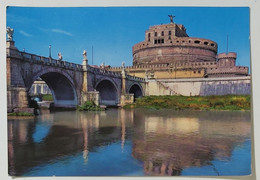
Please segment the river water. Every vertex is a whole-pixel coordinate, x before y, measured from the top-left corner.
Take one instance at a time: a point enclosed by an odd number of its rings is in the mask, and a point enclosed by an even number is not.
[[[21,119],[13,118],[8,120],[8,143],[9,175],[16,176],[132,176],[153,176],[157,175],[164,176],[220,176],[249,175],[251,171],[251,129],[250,112],[206,111],[181,111],[137,109],[126,110],[120,109],[110,109],[103,112],[79,112],[75,111],[57,112],[42,111],[42,114],[32,119]]]

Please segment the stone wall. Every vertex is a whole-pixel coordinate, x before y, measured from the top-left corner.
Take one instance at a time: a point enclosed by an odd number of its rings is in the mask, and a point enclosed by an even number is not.
[[[122,94],[121,97],[120,106],[124,106],[124,105],[133,103],[134,101],[134,94]]]
[[[236,95],[245,94],[251,94],[251,79],[250,75],[245,77],[235,77],[209,78],[187,79],[163,79],[157,80],[166,87],[167,87],[171,90],[173,94],[188,96],[198,96],[217,95],[238,94]],[[167,93],[162,93],[162,86],[161,88],[157,82],[156,84],[154,80],[149,80],[149,95],[167,95]]]
[[[159,81],[158,81],[154,79],[153,80],[149,80],[148,82],[147,89],[147,94],[150,95],[154,95],[158,96],[163,95],[174,95],[174,92],[168,87]]]

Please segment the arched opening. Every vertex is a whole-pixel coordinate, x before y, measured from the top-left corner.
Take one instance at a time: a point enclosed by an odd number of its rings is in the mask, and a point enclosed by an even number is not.
[[[36,79],[33,83],[29,91],[29,94],[30,100],[36,100],[34,101],[39,102],[46,101],[47,98],[49,102],[50,101],[53,101],[52,94],[51,90],[50,89],[46,83],[47,82],[43,81],[40,77]]]
[[[116,106],[118,103],[118,95],[117,90],[115,86],[111,81],[107,80],[103,80],[97,84],[96,89],[98,91],[99,91],[100,100],[100,104],[102,105],[111,106]]]
[[[132,86],[131,87],[129,90],[129,93],[132,94],[134,94],[134,101],[137,100],[135,99],[143,96],[142,89],[140,88],[141,87],[136,84],[135,84]]]
[[[76,92],[72,84],[68,78],[64,75],[60,73],[54,72],[48,72],[38,77],[31,87],[30,91],[30,95],[34,94],[34,96],[37,95],[41,94],[42,97],[44,93],[45,94],[51,94],[53,101],[54,108],[55,107],[75,108],[77,105],[77,97]],[[41,99],[38,100],[41,101]]]

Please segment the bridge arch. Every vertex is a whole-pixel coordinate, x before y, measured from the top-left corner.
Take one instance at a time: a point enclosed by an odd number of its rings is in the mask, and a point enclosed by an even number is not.
[[[119,102],[119,92],[120,94],[118,87],[114,81],[113,80],[106,78],[104,78],[102,79],[96,83],[95,89],[98,91],[99,91],[100,100],[100,104],[102,105],[111,106],[117,106],[117,105]]]
[[[49,68],[41,71],[35,74],[32,79],[32,82],[30,82],[29,87],[30,88],[35,80],[40,77],[43,81],[45,81],[52,93],[54,101],[54,106],[57,107],[76,107],[78,103],[78,98],[77,93],[74,82],[70,75],[64,71],[58,70],[54,68]]]
[[[141,97],[143,97],[144,93],[143,94],[143,89],[141,85],[137,83],[134,83],[130,85],[127,92],[131,94],[134,94],[134,99]]]

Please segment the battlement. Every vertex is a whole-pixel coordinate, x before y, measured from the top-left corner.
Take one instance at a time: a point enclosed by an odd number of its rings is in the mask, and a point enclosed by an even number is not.
[[[235,76],[236,75],[248,75],[248,67],[242,66],[235,66],[233,67],[220,67],[222,68],[217,67],[213,68],[209,68],[207,69],[207,73],[210,77],[212,75],[223,74],[231,74]]]
[[[221,53],[217,55],[218,60],[219,59],[230,58],[236,59],[237,57],[237,53],[233,52],[228,52],[230,53]]]
[[[169,36],[172,37],[188,37],[187,33],[186,32],[186,28],[181,24],[169,23],[171,24],[165,24],[150,26],[148,30],[146,30],[146,34],[149,36],[146,36],[146,40],[148,40],[150,36],[151,37]]]
[[[211,61],[213,62],[186,62],[180,63],[182,62],[177,63],[155,64],[144,64],[140,65],[128,66],[125,67],[126,71],[143,71],[146,69],[158,70],[169,69],[177,69],[200,68],[207,68],[211,67],[213,68],[217,67],[217,62],[213,61],[215,62]],[[122,67],[110,67],[109,70],[112,71],[118,71],[116,72],[122,71]]]

